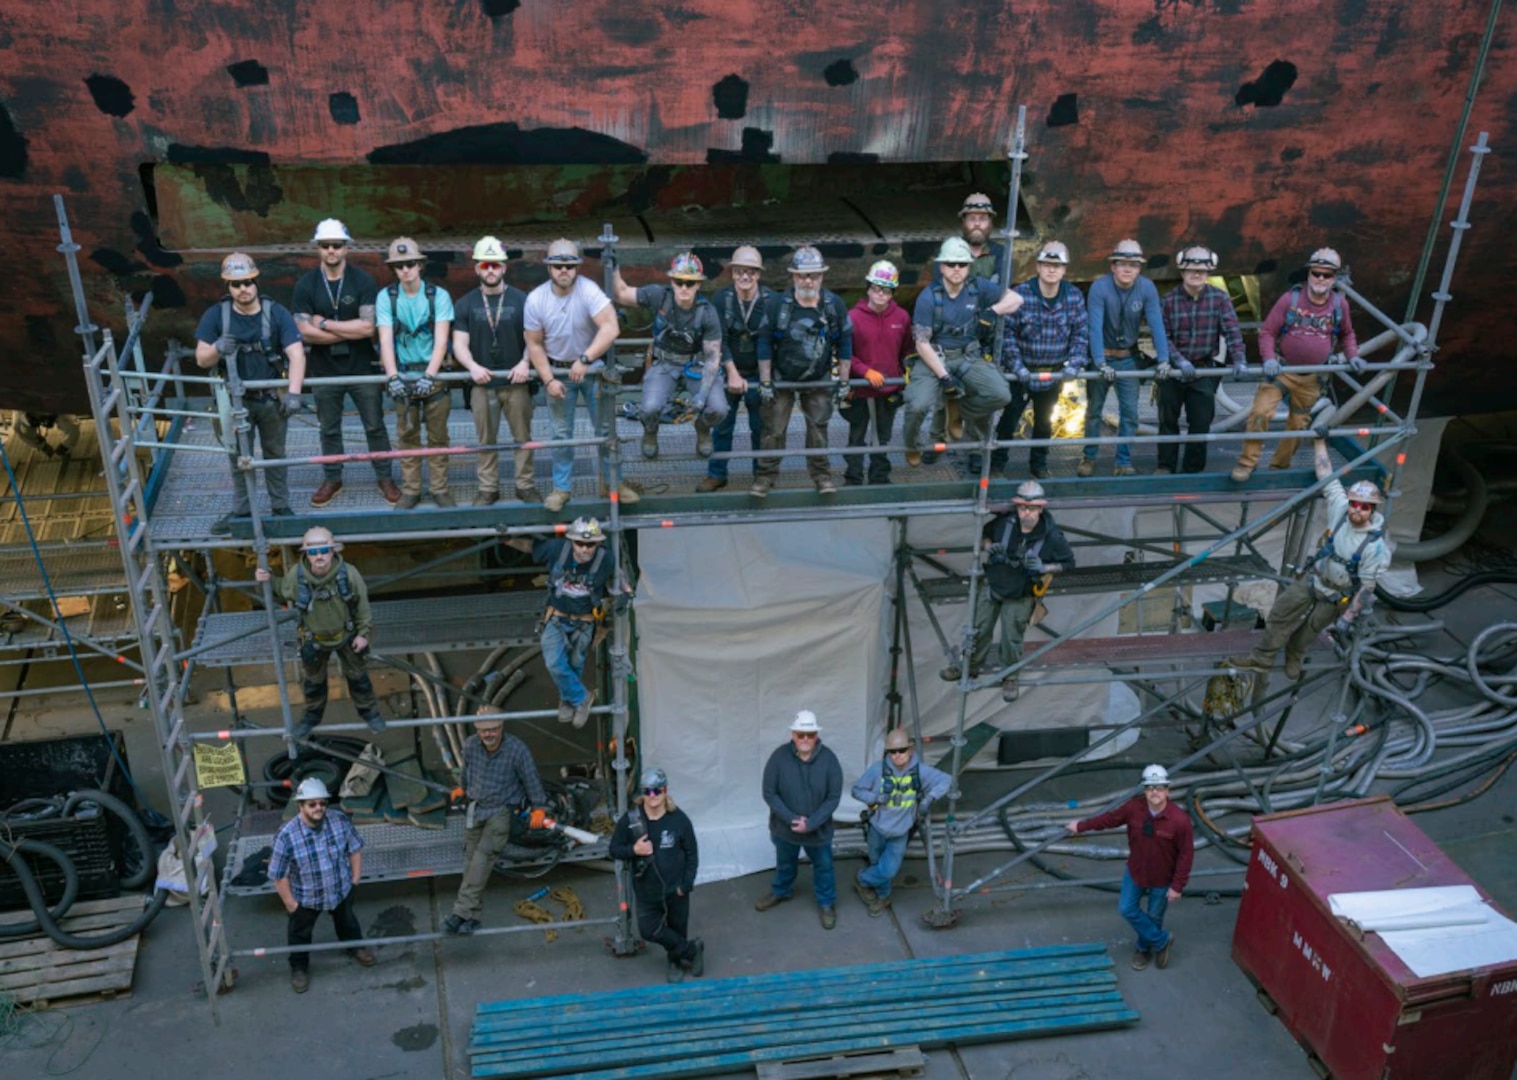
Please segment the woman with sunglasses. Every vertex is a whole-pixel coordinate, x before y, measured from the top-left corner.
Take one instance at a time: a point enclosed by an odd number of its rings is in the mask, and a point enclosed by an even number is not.
[[[698,847],[692,823],[668,793],[668,777],[661,768],[649,767],[641,774],[641,789],[634,806],[617,822],[609,845],[613,858],[631,864],[639,935],[646,941],[662,946],[666,952],[668,982],[681,982],[687,972],[696,978],[704,974],[704,941],[688,938],[689,900],[698,870]]]

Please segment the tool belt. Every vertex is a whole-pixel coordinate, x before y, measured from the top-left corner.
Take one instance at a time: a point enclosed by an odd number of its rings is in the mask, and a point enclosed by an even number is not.
[[[972,345],[961,347],[939,349],[939,357],[945,364],[951,360],[966,359],[972,361],[989,361],[990,358],[983,349],[977,346]]]
[[[1108,348],[1104,349],[1104,356],[1108,358],[1129,358],[1134,357],[1137,353],[1136,345],[1128,348],[1114,349]]]
[[[1347,605],[1352,597],[1350,593],[1326,582],[1316,574],[1312,572],[1309,576],[1309,586],[1314,596],[1319,599],[1340,605]]]
[[[594,613],[580,614],[574,614],[561,611],[549,605],[545,611],[545,618],[557,618],[580,622],[589,622],[593,623],[596,619]]]

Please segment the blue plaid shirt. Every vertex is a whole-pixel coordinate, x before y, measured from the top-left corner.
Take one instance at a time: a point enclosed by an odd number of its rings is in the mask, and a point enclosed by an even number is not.
[[[1245,362],[1246,354],[1238,318],[1228,294],[1208,283],[1198,298],[1191,298],[1182,285],[1165,294],[1160,304],[1165,331],[1172,349],[1178,356],[1198,365],[1213,365],[1220,338],[1226,340],[1228,363],[1235,365]]]
[[[312,829],[298,816],[285,824],[275,838],[267,876],[272,883],[289,877],[293,899],[302,907],[317,910],[333,910],[348,894],[353,886],[350,857],[364,845],[346,814],[329,806],[322,828]]]
[[[1059,294],[1050,302],[1042,296],[1036,277],[1015,287],[1025,301],[1018,311],[1006,318],[1002,358],[1003,366],[1008,372],[1017,373],[1018,369],[1049,369],[1069,365],[1078,370],[1084,365],[1089,351],[1089,321],[1084,297],[1078,288],[1066,282],[1061,282]]]

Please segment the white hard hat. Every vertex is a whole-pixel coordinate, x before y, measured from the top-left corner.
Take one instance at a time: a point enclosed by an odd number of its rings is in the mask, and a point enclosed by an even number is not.
[[[1363,480],[1355,483],[1347,490],[1347,497],[1353,501],[1369,503],[1380,506],[1384,501],[1383,493],[1380,487],[1372,481]]]
[[[1140,244],[1135,239],[1125,238],[1117,243],[1108,257],[1108,261],[1128,261],[1145,262],[1145,257]]]
[[[329,547],[336,551],[342,550],[342,545],[336,542],[332,533],[327,528],[320,526],[313,526],[303,535],[300,550],[304,552],[316,547]]]
[[[1046,242],[1039,252],[1036,261],[1042,263],[1051,263],[1068,266],[1069,261],[1069,253],[1066,245],[1059,241],[1054,240]]]
[[[1313,252],[1307,262],[1307,267],[1318,267],[1339,272],[1342,268],[1342,261],[1338,251],[1329,247],[1323,247]]]
[[[967,243],[961,237],[950,237],[943,241],[934,261],[940,263],[944,262],[968,264],[974,262],[974,256]]]
[[[473,249],[472,258],[474,262],[499,262],[503,263],[507,261],[506,251],[500,241],[495,236],[484,236],[477,241]]]
[[[296,802],[303,802],[311,800],[330,800],[330,793],[324,782],[316,777],[309,777],[302,781],[297,790],[295,796]]]
[[[1219,262],[1217,254],[1204,246],[1196,245],[1187,248],[1180,252],[1177,258],[1177,265],[1180,270],[1202,270],[1208,272],[1216,270]]]
[[[350,243],[352,239],[346,226],[339,219],[329,218],[319,222],[312,238],[312,243],[318,243],[324,241],[341,241],[345,243]]]
[[[1142,787],[1170,787],[1169,773],[1162,765],[1152,764],[1144,768],[1142,775]]]
[[[797,712],[789,730],[793,733],[819,733],[820,729],[815,714],[809,710],[802,709]]]
[[[1047,498],[1045,490],[1042,485],[1035,480],[1028,480],[1020,484],[1012,501],[1017,504],[1047,506]]]

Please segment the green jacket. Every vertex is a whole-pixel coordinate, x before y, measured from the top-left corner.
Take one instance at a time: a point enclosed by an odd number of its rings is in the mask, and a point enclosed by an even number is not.
[[[328,644],[346,639],[350,613],[349,606],[339,593],[338,570],[345,565],[349,590],[356,603],[356,609],[351,617],[354,624],[353,635],[372,638],[373,626],[366,586],[360,572],[338,555],[334,557],[331,569],[323,576],[314,575],[303,558],[277,582],[276,593],[283,600],[296,604],[299,590],[298,575],[303,572],[310,595],[309,610],[302,613],[300,619],[302,627],[320,642]]]

